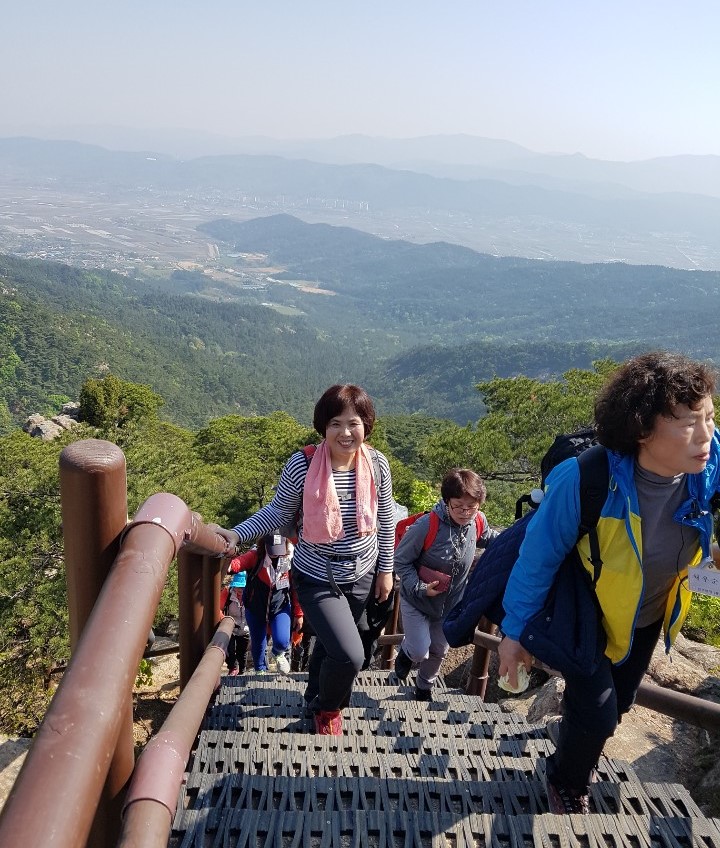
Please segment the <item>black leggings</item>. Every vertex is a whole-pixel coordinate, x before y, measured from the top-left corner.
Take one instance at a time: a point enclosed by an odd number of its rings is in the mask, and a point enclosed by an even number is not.
[[[622,715],[629,711],[635,700],[637,690],[648,667],[661,630],[662,619],[653,624],[634,630],[631,650],[625,662],[615,667],[606,656],[594,675],[583,677],[566,675],[562,709],[563,719],[560,725],[560,735],[556,752],[548,759],[547,770],[548,776],[554,785],[585,794],[592,770],[596,765],[607,739],[612,736]]]
[[[316,635],[315,643],[308,669],[308,683],[304,698],[316,710],[330,711],[341,709],[348,705],[354,680],[365,659],[364,646],[356,625],[366,606],[372,586],[374,574],[372,570],[353,583],[339,584],[336,591],[328,582],[316,580],[296,570],[292,574],[300,606]]]

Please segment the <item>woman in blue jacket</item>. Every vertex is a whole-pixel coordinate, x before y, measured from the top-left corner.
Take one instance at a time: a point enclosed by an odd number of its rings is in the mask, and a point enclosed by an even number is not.
[[[689,610],[691,595],[687,585],[688,568],[711,556],[712,520],[710,501],[720,485],[720,445],[714,419],[715,375],[707,365],[671,353],[655,352],[632,358],[614,373],[594,404],[598,440],[608,451],[610,477],[607,497],[597,527],[603,566],[596,588],[608,641],[604,661],[593,675],[576,677],[567,674],[556,751],[547,761],[545,783],[551,813],[588,812],[588,782],[606,741],[631,706],[662,629],[667,652]],[[542,606],[559,565],[577,542],[580,513],[578,460],[572,458],[560,464],[548,477],[546,494],[528,530],[505,593],[499,673],[508,675],[513,686],[520,663],[529,670],[532,658],[518,641],[525,624]],[[577,543],[583,564],[588,561],[588,537]]]

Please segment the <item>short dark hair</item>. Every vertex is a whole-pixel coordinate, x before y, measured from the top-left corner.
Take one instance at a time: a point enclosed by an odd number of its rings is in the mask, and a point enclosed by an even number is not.
[[[703,400],[715,391],[716,373],[710,366],[678,354],[656,351],[634,357],[619,367],[611,376],[595,401],[595,423],[598,441],[606,447],[622,454],[634,455],[638,449],[640,440],[651,434],[658,416],[670,417],[675,406],[683,404],[695,410]]]
[[[441,496],[446,503],[450,498],[459,498],[467,496],[475,500],[480,504],[484,504],[487,494],[485,484],[479,475],[470,469],[460,468],[454,468],[447,472],[441,481]]]
[[[315,405],[313,419],[313,427],[324,438],[329,421],[341,414],[345,409],[352,407],[360,418],[364,426],[364,435],[366,439],[371,435],[374,425],[376,416],[373,402],[365,390],[358,386],[351,384],[337,384],[328,388]]]

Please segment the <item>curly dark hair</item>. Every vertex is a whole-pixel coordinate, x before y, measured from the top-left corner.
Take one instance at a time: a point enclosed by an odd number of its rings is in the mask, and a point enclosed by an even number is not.
[[[364,426],[364,435],[367,440],[371,434],[374,426],[376,415],[373,402],[365,390],[358,386],[351,384],[337,384],[328,388],[317,402],[314,409],[313,426],[318,433],[324,437],[330,420],[341,414],[346,408],[353,408],[361,420]]]
[[[595,423],[598,441],[606,447],[619,453],[633,455],[637,452],[640,440],[648,436],[653,430],[657,416],[671,417],[675,405],[683,404],[695,410],[703,400],[715,391],[716,373],[712,367],[679,354],[657,351],[637,356],[629,360],[616,370],[601,391],[595,402]]]
[[[482,505],[486,498],[486,487],[480,476],[470,469],[454,468],[447,472],[441,481],[441,496],[446,503],[451,498],[459,498],[467,496],[475,500]]]

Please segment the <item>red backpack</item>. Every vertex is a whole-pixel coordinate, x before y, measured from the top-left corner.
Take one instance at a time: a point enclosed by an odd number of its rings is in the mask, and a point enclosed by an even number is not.
[[[429,513],[429,526],[423,544],[423,551],[427,551],[432,545],[438,533],[440,522],[439,517],[434,510]],[[427,512],[419,512],[399,521],[396,526],[395,531],[395,549],[407,530],[415,521],[423,516],[428,514]],[[484,522],[483,517],[479,511],[475,515],[476,537],[478,541],[484,531]]]

